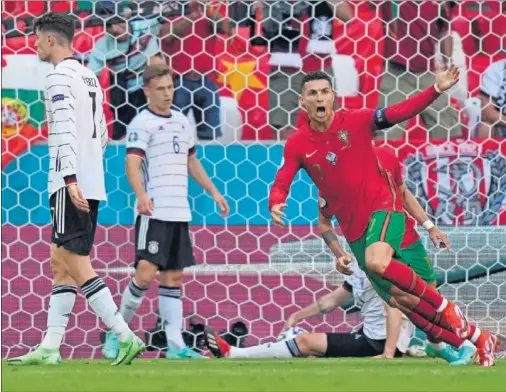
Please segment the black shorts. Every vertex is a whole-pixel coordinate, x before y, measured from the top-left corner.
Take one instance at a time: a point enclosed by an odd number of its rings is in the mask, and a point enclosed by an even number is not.
[[[136,220],[135,228],[136,242],[136,259],[135,268],[140,260],[146,260],[157,266],[160,271],[179,270],[195,265],[195,260],[189,232],[189,227],[188,222],[171,222],[154,219],[144,215],[139,215]]]
[[[327,350],[324,357],[334,358],[337,357],[371,357],[383,354],[385,344],[386,340],[373,340],[367,337],[361,331],[353,333],[326,333],[327,337]],[[402,353],[397,349],[396,350],[395,357],[401,357]]]
[[[69,251],[76,254],[86,256],[90,254],[94,241],[97,224],[99,200],[88,200],[90,211],[87,213],[80,210],[72,203],[71,199],[66,187],[63,187],[50,196],[50,208],[52,220],[52,243]]]

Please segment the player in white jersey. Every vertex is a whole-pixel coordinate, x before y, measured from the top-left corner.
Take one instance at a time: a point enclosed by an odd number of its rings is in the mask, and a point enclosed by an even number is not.
[[[113,365],[128,365],[145,347],[142,341],[134,335],[120,314],[105,283],[94,271],[89,255],[93,244],[97,221],[99,202],[106,199],[103,166],[103,151],[107,142],[106,126],[102,109],[103,94],[96,76],[72,57],[71,45],[75,30],[73,19],[68,14],[48,13],[36,20],[34,27],[37,37],[35,44],[40,60],[52,63],[55,68],[46,76],[46,107],[49,130],[48,140],[50,160],[48,187],[52,220],[51,266],[53,273],[53,287],[48,312],[47,332],[41,344],[34,350],[24,356],[8,359],[10,365],[52,365],[61,363],[60,348],[66,327],[73,308],[79,285],[90,306],[97,315],[117,336],[120,342],[119,355]]]
[[[171,109],[174,91],[174,87],[170,69],[165,65],[149,65],[143,73],[144,90],[149,102],[148,107],[134,118],[127,129],[127,159],[126,168],[129,181],[137,197],[136,240],[136,249],[135,276],[124,291],[120,308],[121,313],[128,323],[141,302],[146,291],[160,271],[159,306],[161,315],[165,322],[165,329],[168,345],[166,358],[202,357],[186,346],[182,338],[183,314],[181,295],[184,268],[195,264],[188,223],[191,219],[191,212],[188,200],[188,174],[209,193],[220,208],[223,218],[229,213],[229,205],[211,181],[197,157],[192,131],[187,119],[182,113]],[[109,332],[103,347],[103,353],[106,358],[114,358],[117,354],[117,339]]]
[[[291,315],[284,328],[291,328],[307,318],[332,311],[338,308],[354,297],[356,304],[360,307],[363,318],[363,325],[358,331],[349,333],[301,333],[293,337],[273,343],[264,344],[247,348],[232,347],[226,342],[210,327],[206,327],[204,336],[207,346],[216,357],[241,358],[287,358],[305,356],[344,357],[370,357],[381,356],[393,358],[402,356],[406,352],[410,342],[413,331],[413,325],[397,310],[391,309],[377,294],[364,273],[355,262],[351,265],[354,274],[346,277],[344,284],[331,293],[325,295],[309,306]]]

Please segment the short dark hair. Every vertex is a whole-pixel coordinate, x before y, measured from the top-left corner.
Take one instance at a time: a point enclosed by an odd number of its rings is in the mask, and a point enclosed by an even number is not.
[[[75,24],[74,20],[70,15],[65,13],[61,13],[49,12],[36,19],[34,23],[34,31],[38,30],[45,33],[50,32],[56,33],[58,35],[66,41],[66,43],[71,44],[75,33]],[[59,44],[64,44],[60,39]]]
[[[152,65],[148,65],[144,71],[143,74],[143,81],[145,86],[149,84],[151,80],[168,75],[172,76],[172,71],[170,67],[165,64],[154,64]]]
[[[305,74],[302,80],[301,85],[301,92],[304,90],[306,83],[316,80],[327,80],[330,85],[332,89],[333,85],[331,77],[326,73],[322,71],[315,71],[313,72],[309,72]]]

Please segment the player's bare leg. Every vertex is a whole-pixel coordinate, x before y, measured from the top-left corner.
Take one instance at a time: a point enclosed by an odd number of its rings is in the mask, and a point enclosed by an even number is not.
[[[67,327],[70,315],[74,306],[77,292],[77,286],[75,281],[68,275],[67,267],[59,249],[55,244],[52,244],[51,251],[50,263],[53,276],[53,286],[48,311],[46,333],[40,345],[27,354],[19,357],[13,358],[7,360],[8,364],[13,365],[53,365],[61,363],[60,347]]]
[[[161,316],[164,321],[165,330],[167,341],[167,348],[166,359],[197,358],[205,358],[186,346],[182,336],[183,318],[183,308],[181,298],[181,290],[183,282],[183,270],[173,270],[160,272],[159,307]]]
[[[384,242],[375,242],[366,248],[366,259],[367,267],[372,271],[376,273],[384,279],[389,281],[402,290],[407,292],[423,300],[435,308],[437,313],[441,313],[441,320],[445,325],[449,325],[454,333],[461,338],[466,338],[468,333],[468,324],[466,319],[456,305],[443,297],[434,289],[430,287],[409,267],[402,263],[392,259],[394,252],[391,246]]]
[[[120,342],[120,348],[118,356],[116,360],[112,365],[127,365],[131,363],[134,358],[144,351],[145,347],[144,343],[136,336],[132,332],[119,312],[110,292],[108,288],[103,281],[96,273],[91,265],[90,257],[78,255],[62,248],[63,257],[66,263],[69,275],[74,279],[81,288],[90,306],[98,317],[103,321],[105,325],[117,335]]]

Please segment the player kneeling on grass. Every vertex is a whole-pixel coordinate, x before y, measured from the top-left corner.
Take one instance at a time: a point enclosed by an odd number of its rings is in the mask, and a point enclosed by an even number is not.
[[[148,66],[143,74],[144,90],[149,102],[148,107],[137,115],[128,127],[127,134],[127,156],[126,169],[129,182],[136,195],[138,216],[135,223],[136,243],[135,275],[123,293],[120,309],[121,314],[128,323],[140,305],[149,286],[160,271],[159,301],[160,313],[165,322],[165,329],[168,345],[166,358],[203,357],[186,347],[181,332],[183,324],[183,311],[181,297],[181,289],[183,278],[183,269],[195,264],[188,223],[191,219],[191,212],[188,200],[188,174],[211,195],[220,208],[222,216],[226,216],[230,210],[228,204],[209,178],[200,162],[196,157],[196,149],[191,128],[186,117],[180,112],[171,110],[174,88],[173,81],[170,70],[165,64]],[[107,358],[115,358],[118,352],[118,342],[114,334],[108,333],[103,348],[103,355]]]
[[[280,334],[280,341],[246,348],[233,347],[226,342],[210,327],[206,327],[205,332],[206,345],[216,357],[243,358],[286,358],[306,356],[341,357],[400,357],[407,351],[413,330],[413,325],[402,314],[399,310],[390,307],[377,295],[363,271],[359,269],[357,265],[352,263],[353,275],[346,277],[344,284],[331,293],[327,294],[311,305],[291,315],[285,325],[289,332]],[[325,314],[336,309],[354,297],[360,309],[365,322],[359,331],[351,333],[308,333],[304,332],[294,335],[293,328],[304,319],[321,314]]]

